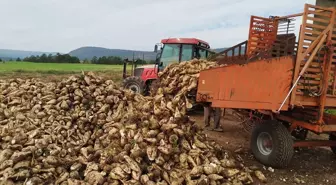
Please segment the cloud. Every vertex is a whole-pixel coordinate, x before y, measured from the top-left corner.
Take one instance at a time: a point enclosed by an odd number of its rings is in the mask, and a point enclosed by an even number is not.
[[[0,0],[0,21],[2,25],[0,32],[0,48],[13,49],[68,52],[82,46],[99,46],[103,47],[144,50],[152,50],[154,45],[164,38],[173,37],[196,37],[208,41],[213,48],[226,47],[247,40],[250,15],[267,16],[272,15],[283,15],[302,12],[305,3],[315,4],[315,0],[284,0],[280,1],[258,0],[206,0],[167,0],[163,1],[153,0],[29,0]]]

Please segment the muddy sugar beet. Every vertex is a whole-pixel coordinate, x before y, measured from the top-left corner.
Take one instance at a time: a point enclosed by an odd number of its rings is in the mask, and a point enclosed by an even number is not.
[[[158,84],[157,89],[149,98],[120,88],[110,80],[105,80],[90,72],[82,75],[70,77],[59,82],[45,83],[32,79],[15,79],[0,81],[0,184],[65,184],[162,184],[251,184],[253,180],[249,170],[239,163],[217,144],[208,141],[197,125],[185,115],[186,109],[192,106],[186,97],[187,93],[196,88],[198,75],[200,70],[216,66],[213,62],[194,60],[188,63],[173,64],[160,73],[161,79]]]

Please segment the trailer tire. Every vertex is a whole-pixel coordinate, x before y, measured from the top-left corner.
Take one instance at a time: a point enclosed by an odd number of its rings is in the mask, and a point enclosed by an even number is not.
[[[265,165],[270,166],[276,168],[283,168],[287,166],[290,162],[294,153],[293,144],[293,140],[289,132],[285,126],[274,120],[269,120],[257,125],[256,125],[252,132],[251,141],[251,149],[254,156],[257,160]],[[264,146],[268,144],[272,146]]]
[[[135,92],[140,94],[144,94],[145,92],[145,88],[146,86],[143,80],[139,77],[135,76],[130,76],[132,77],[127,77],[123,82],[123,86],[125,89],[129,89]]]
[[[336,135],[335,135],[331,133],[329,136],[329,140],[332,141],[336,141]],[[330,148],[335,155],[336,153],[336,146],[331,146]]]

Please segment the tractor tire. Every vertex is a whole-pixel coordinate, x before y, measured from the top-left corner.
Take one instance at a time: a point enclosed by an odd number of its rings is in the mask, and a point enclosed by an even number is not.
[[[251,141],[251,149],[254,156],[258,161],[265,165],[270,166],[274,168],[283,168],[287,166],[290,162],[293,156],[294,152],[293,144],[293,140],[291,135],[285,126],[274,120],[269,120],[257,125],[256,125],[252,132]]]
[[[126,89],[128,89],[132,90],[132,91],[140,94],[144,94],[145,92],[145,88],[146,86],[142,79],[140,77],[132,76],[130,77],[126,77],[128,78],[124,79],[123,83],[123,87]]]
[[[332,133],[329,135],[329,140],[332,141],[336,141],[336,135]],[[330,147],[333,153],[336,154],[336,146],[332,146]]]

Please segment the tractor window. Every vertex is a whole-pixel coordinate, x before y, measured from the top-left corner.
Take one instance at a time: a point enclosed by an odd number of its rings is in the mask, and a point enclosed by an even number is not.
[[[161,62],[163,63],[163,67],[165,67],[171,63],[175,62],[179,62],[180,45],[178,44],[165,44],[165,45],[162,52],[161,57]]]
[[[181,62],[183,61],[187,61],[192,59],[193,50],[193,46],[191,45],[182,45],[182,51]]]
[[[200,58],[203,59],[207,58],[207,51],[205,50],[200,48],[199,51]]]

